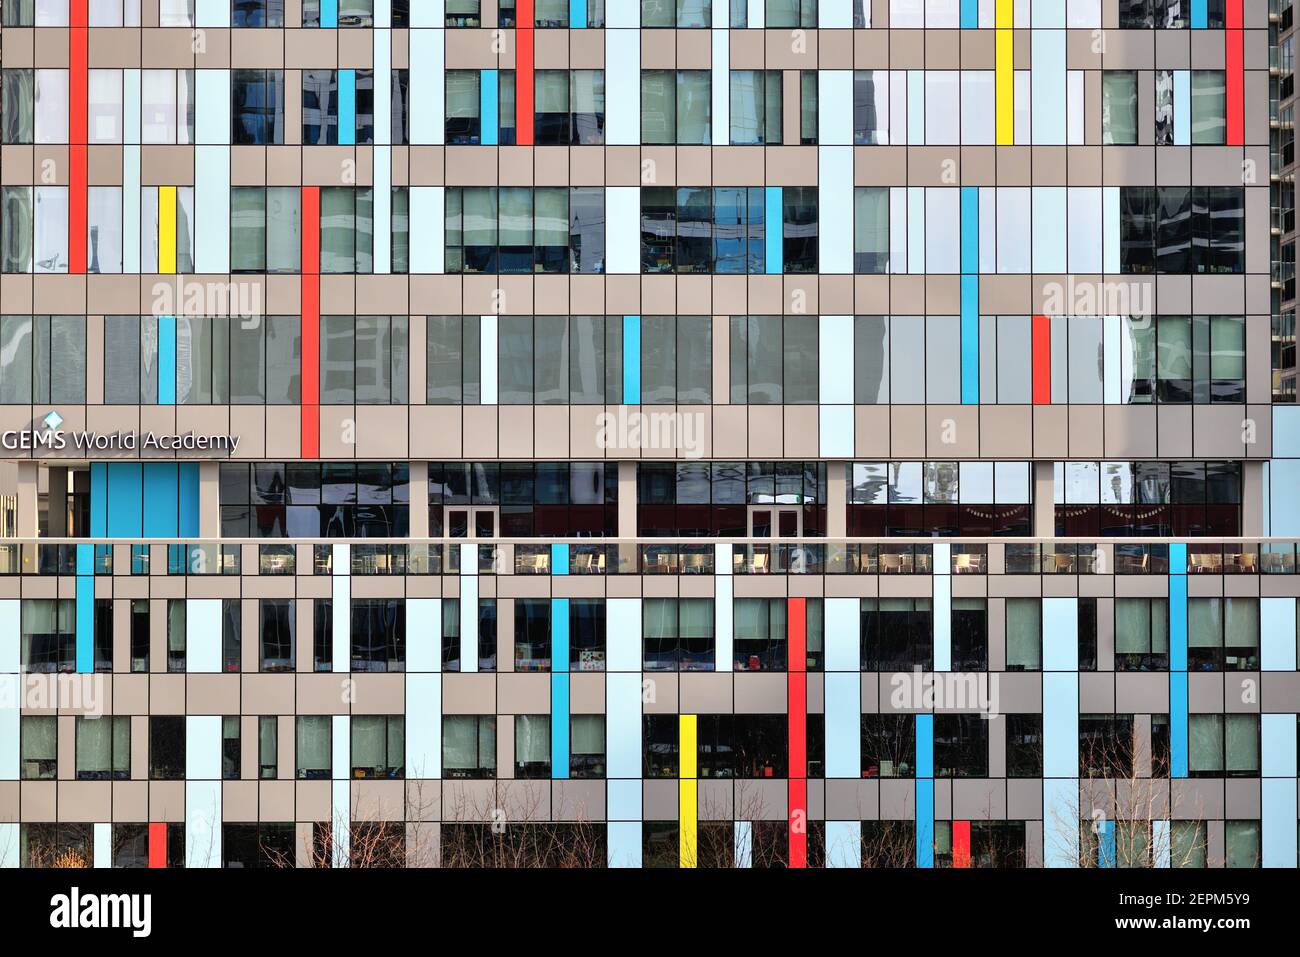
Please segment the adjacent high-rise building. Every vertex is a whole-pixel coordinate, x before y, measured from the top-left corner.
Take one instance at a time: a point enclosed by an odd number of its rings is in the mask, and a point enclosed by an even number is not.
[[[1296,866],[1300,434],[1295,378],[1294,21],[1288,0],[1,0],[0,57],[0,865],[124,867],[313,866]]]

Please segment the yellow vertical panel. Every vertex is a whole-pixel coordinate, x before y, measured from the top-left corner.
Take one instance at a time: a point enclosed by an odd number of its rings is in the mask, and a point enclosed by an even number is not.
[[[698,797],[697,792],[697,716],[692,714],[679,715],[679,866],[685,868],[696,868],[697,856]]]
[[[1014,25],[1014,0],[996,0],[995,15],[995,27],[998,29],[1011,29]]]
[[[1014,42],[1014,31],[1010,29],[995,29],[995,88],[996,110],[996,145],[1014,145],[1014,118],[1015,114],[1013,54]],[[999,25],[1001,22],[1002,0],[999,0]],[[1007,5],[1010,6],[1010,0],[1006,0]]]
[[[684,714],[679,716],[679,777],[685,779],[694,779],[698,777],[697,766],[697,716],[692,714]]]
[[[176,186],[163,186],[158,188],[158,268],[160,274],[174,274],[176,270]]]

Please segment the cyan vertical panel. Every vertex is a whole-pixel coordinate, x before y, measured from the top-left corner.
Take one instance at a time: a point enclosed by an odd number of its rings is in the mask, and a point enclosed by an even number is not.
[[[977,29],[979,26],[979,0],[960,0],[961,4],[960,9],[960,27],[963,29]]]
[[[143,463],[143,498],[150,504],[143,514],[143,535],[153,537],[175,537],[178,533],[179,501],[179,471],[176,463],[161,462],[157,463]]]
[[[640,378],[641,370],[641,347],[640,342],[641,324],[639,315],[624,315],[623,323],[623,404],[632,405],[640,404],[641,398]]]
[[[588,16],[587,11],[587,0],[569,0],[569,22],[570,28],[578,29],[587,27]]]
[[[551,680],[551,777],[558,780],[569,779],[570,747],[570,675],[566,672],[552,672]]]
[[[980,400],[979,363],[980,356],[979,317],[979,276],[974,274],[962,274],[960,281],[960,345],[961,367],[961,399],[963,404],[978,404]],[[963,240],[965,235],[963,216]]]
[[[178,536],[183,537],[197,537],[200,533],[200,498],[199,465],[195,462],[184,462],[178,464]]]
[[[411,103],[419,103],[422,107],[410,110],[410,143],[417,145],[442,144],[445,136],[444,33],[443,29],[410,29],[408,33],[409,55],[409,95]],[[417,4],[411,11],[412,20],[416,19],[418,10],[423,4]],[[417,221],[412,207],[412,224]],[[413,241],[412,254],[416,252]],[[442,227],[439,219],[439,233]]]
[[[339,69],[338,74],[338,145],[355,145],[356,137],[356,71],[352,69]],[[381,111],[379,102],[376,100],[376,115]]]
[[[570,598],[553,598],[551,604],[551,672],[568,672],[570,656],[569,652],[570,636],[569,628],[570,616]]]
[[[1193,29],[1208,29],[1208,0],[1191,0],[1191,7],[1190,24]]]
[[[980,193],[978,187],[961,187],[961,234],[961,273],[966,274],[976,274],[980,272]]]
[[[1188,675],[1186,671],[1171,671],[1169,695],[1170,721],[1171,778],[1187,778],[1189,771],[1189,706]]]
[[[499,128],[499,72],[494,69],[480,71],[480,111],[481,133],[480,141],[482,145],[497,145]]]
[[[604,32],[605,50],[606,116],[605,142],[611,145],[637,145],[641,142],[640,117],[641,35],[639,29],[611,29],[617,25],[614,21],[625,16],[632,20],[624,26],[639,27],[639,6],[632,4],[608,4],[606,10],[607,28]]]
[[[933,715],[926,713],[916,714],[916,727],[915,736],[916,754],[915,758],[916,776],[920,778],[932,778],[934,773],[933,756]]]
[[[569,575],[569,545],[562,543],[552,543],[551,548],[551,573],[553,575]]]
[[[1097,866],[1103,868],[1113,868],[1117,866],[1117,856],[1115,822],[1109,818],[1096,823],[1098,840],[1097,845],[1098,860]]]
[[[408,673],[406,675],[406,778],[411,779],[438,779],[441,775],[441,676],[435,673]]]
[[[142,494],[143,472],[141,463],[107,463],[106,500],[107,518],[105,534],[109,537],[129,538],[143,536]]]
[[[934,779],[918,777],[915,782],[915,815],[916,867],[921,868],[934,868]]]
[[[1169,546],[1168,602],[1170,637],[1170,692],[1169,696],[1170,718],[1171,778],[1187,778],[1189,770],[1188,713],[1189,709],[1187,663],[1188,633],[1187,608],[1187,547],[1185,543],[1174,543]]]
[[[1260,599],[1261,639],[1261,669],[1267,671],[1295,671],[1297,667],[1297,616],[1296,599],[1292,597],[1266,597]]]
[[[94,578],[90,575],[78,575],[76,579],[75,626],[76,671],[80,674],[94,673]],[[78,545],[78,549],[94,547]]]
[[[765,190],[765,272],[770,275],[778,275],[784,273],[783,254],[783,232],[782,187],[769,185]]]
[[[338,28],[338,0],[320,0],[320,27],[325,28]]]

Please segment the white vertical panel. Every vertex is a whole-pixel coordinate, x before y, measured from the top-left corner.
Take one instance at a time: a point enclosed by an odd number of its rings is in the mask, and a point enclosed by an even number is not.
[[[217,715],[188,715],[185,719],[185,775],[188,780],[222,780],[222,717]]]
[[[907,198],[907,270],[908,274],[918,274],[926,271],[925,196],[925,187],[908,187],[906,192]]]
[[[1122,404],[1125,400],[1122,374],[1123,368],[1122,358],[1124,338],[1123,319],[1119,316],[1104,316],[1103,321],[1103,403],[1108,404]]]
[[[195,69],[195,140],[197,144],[229,145],[231,132],[230,111],[230,71],[221,69]]]
[[[733,617],[733,579],[729,574],[715,576],[715,671],[723,675],[734,670],[733,645],[734,624]],[[721,549],[725,549],[728,570],[730,566],[732,545],[717,545],[717,561],[722,559]]]
[[[409,64],[409,98],[412,105],[410,116],[410,142],[415,145],[442,144],[445,134],[444,45],[444,31],[440,29],[413,29],[408,32]],[[413,18],[424,4],[415,3],[411,12]]]
[[[640,598],[609,598],[606,602],[607,634],[607,672],[640,672],[642,663],[642,603]]]
[[[406,779],[437,779],[441,777],[441,676],[433,673],[407,673],[406,678]]]
[[[1085,140],[1085,107],[1084,86],[1085,70],[1070,70],[1067,74],[1067,141],[1069,145],[1082,145]]]
[[[853,146],[822,146],[818,150],[818,185],[820,220],[819,252],[821,273],[838,274],[853,274],[854,226]]]
[[[733,849],[734,867],[741,869],[747,869],[752,868],[753,839],[752,834],[752,822],[744,820],[734,821],[733,832]]]
[[[1067,141],[1066,36],[1064,29],[1035,29],[1031,34],[1032,65],[1031,84],[1034,107],[1032,114],[1032,143],[1036,145],[1061,145]],[[1060,18],[1063,26],[1064,12],[1062,7]]]
[[[350,636],[350,546],[346,544],[334,544],[332,548],[332,628],[333,632],[332,669],[335,673],[350,672],[351,641]]]
[[[716,145],[727,145],[730,141],[729,31],[725,27],[725,21],[718,29],[717,17],[727,18],[729,10],[724,5],[714,10],[715,26],[711,33],[712,48],[711,53],[712,143]]]
[[[187,672],[222,673],[222,599],[186,599],[186,668]]]
[[[1066,244],[1066,232],[1062,227],[1067,221],[1067,195],[1065,187],[1033,187],[1032,195],[1032,271],[1038,273],[1064,273],[1067,269]]]
[[[998,216],[997,211],[997,187],[979,187],[979,269],[981,273],[997,273]]]
[[[498,317],[494,315],[483,315],[480,322],[480,385],[481,405],[493,405],[498,403]]]
[[[907,71],[893,69],[889,74],[888,94],[889,98],[889,135],[888,144],[893,145],[908,145],[909,118],[908,113],[908,88]]]
[[[747,5],[748,28],[753,29],[765,29],[765,0],[748,0]]]
[[[20,825],[15,822],[2,822],[0,826],[0,869],[9,869],[18,868],[20,864]]]
[[[640,191],[638,187],[611,186],[606,188],[606,229],[607,273],[612,274],[640,274]]]
[[[230,198],[230,146],[200,145],[194,148],[195,176],[195,268],[197,273],[229,273],[230,224],[229,220]]]
[[[187,868],[218,868],[222,866],[222,781],[218,780],[190,780],[185,782],[185,860]]]
[[[196,27],[221,28],[230,28],[230,5],[228,0],[195,0],[195,23]]]
[[[624,29],[605,29],[605,41],[606,125],[605,142],[612,145],[635,145],[640,143],[640,34],[638,30]],[[610,4],[607,8],[607,18],[611,18],[621,4]],[[633,4],[625,4],[634,15],[639,8]]]
[[[921,145],[925,143],[925,70],[907,70],[906,75],[906,93],[907,97],[906,110],[908,143],[912,145]]]
[[[945,543],[933,545],[933,594],[932,607],[934,672],[949,672],[951,668],[951,546]]]
[[[825,826],[825,860],[827,868],[843,868],[856,869],[862,867],[862,838],[860,821],[826,821]]]
[[[818,70],[818,141],[822,151],[828,146],[853,146],[853,72],[849,70]]]
[[[1067,232],[1068,272],[1089,274],[1100,272],[1103,267],[1103,216],[1101,187],[1067,187],[1068,207]]]
[[[1106,274],[1120,273],[1120,188],[1116,186],[1102,187],[1103,201],[1103,269]]]
[[[391,56],[391,29],[375,29],[373,33],[373,121],[374,125],[373,174],[373,270],[375,274],[387,274],[391,272],[391,243],[392,221],[391,194],[392,91]],[[388,0],[379,0],[375,13],[375,25],[390,23],[391,16],[388,10]]]
[[[460,620],[460,667],[462,673],[473,673],[478,671],[478,606],[477,545],[463,543],[460,547],[460,578],[459,582]]]
[[[406,603],[406,651],[408,672],[440,672],[441,646],[442,599],[428,598],[407,598]]]
[[[821,404],[853,404],[854,377],[853,315],[821,315],[819,319],[819,395]]]
[[[93,826],[93,867],[96,869],[112,867],[112,837],[111,833],[112,825],[108,823],[96,822]]]
[[[442,274],[445,269],[445,188],[441,186],[413,186],[408,189],[410,242],[409,248],[410,274]]]
[[[852,0],[819,0],[818,7],[818,27],[825,29],[849,29],[853,27]],[[867,21],[869,27],[870,9],[870,2],[864,4]]]
[[[907,197],[908,191],[906,187],[889,187],[890,209],[889,219],[890,231],[890,272],[896,274],[907,273],[909,269],[908,253],[909,249],[908,236],[908,216]]]
[[[409,17],[412,33],[416,32],[414,28],[442,28],[445,24],[445,0],[418,0],[410,4]]]

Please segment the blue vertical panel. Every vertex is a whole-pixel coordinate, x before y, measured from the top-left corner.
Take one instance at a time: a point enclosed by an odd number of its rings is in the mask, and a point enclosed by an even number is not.
[[[551,600],[551,669],[553,673],[569,672],[570,650],[570,598],[556,598]]]
[[[1191,103],[1190,70],[1185,70],[1173,70],[1174,145],[1191,145]]]
[[[641,35],[639,29],[612,29],[618,26],[639,27],[639,6],[634,4],[608,4],[606,10],[607,28],[604,32],[605,50],[606,116],[605,140],[608,145],[639,145],[641,140],[640,116]]]
[[[94,572],[95,546],[88,544],[78,544],[76,547],[74,573],[80,576],[93,576]]]
[[[176,369],[177,355],[176,320],[175,316],[165,315],[158,318],[158,363],[157,367],[158,381],[158,405],[176,405]]]
[[[641,328],[639,315],[624,315],[623,320],[623,404],[630,405],[640,404],[641,399],[640,376],[641,368],[641,355],[640,338]]]
[[[197,599],[186,599],[186,671],[192,673],[220,673],[222,669],[222,599]]]
[[[550,550],[551,570],[551,575],[569,575],[569,545],[562,543],[553,543]]]
[[[569,0],[569,22],[570,28],[578,29],[587,27],[588,18],[587,9],[587,0]]]
[[[178,464],[178,527],[177,536],[182,537],[197,537],[200,533],[200,498],[199,465],[195,462],[184,462]]]
[[[933,671],[938,672],[949,672],[951,668],[951,546],[945,543],[933,545],[933,575],[932,579],[933,597],[932,613],[933,629]]]
[[[979,26],[979,0],[960,0],[960,27],[963,29],[977,29]]]
[[[1188,628],[1187,615],[1187,547],[1185,543],[1174,543],[1169,546],[1168,600],[1170,637],[1169,643],[1170,659],[1170,717],[1171,777],[1184,778],[1188,776],[1189,761],[1188,720],[1189,709],[1187,663]]]
[[[1117,864],[1117,855],[1115,821],[1108,819],[1096,823],[1097,843],[1097,866],[1101,868],[1115,868]]]
[[[142,494],[143,471],[140,463],[107,463],[106,499],[107,518],[105,534],[109,537],[133,538],[143,536]]]
[[[714,581],[714,602],[715,672],[722,674],[732,672],[734,665],[734,606],[733,602],[734,584],[732,576],[733,549],[731,544],[716,544],[715,549],[715,567],[718,571]]]
[[[1292,597],[1266,597],[1260,599],[1261,639],[1261,669],[1267,671],[1295,671],[1297,667],[1297,618],[1296,599]]]
[[[783,232],[782,187],[769,185],[765,190],[765,252],[766,274],[783,274]]]
[[[90,575],[77,575],[76,580],[75,623],[76,671],[80,674],[94,673],[94,578]],[[92,547],[79,545],[78,550]]]
[[[1187,778],[1189,770],[1189,706],[1188,675],[1186,671],[1171,671],[1169,695],[1170,719],[1171,778]]]
[[[1190,24],[1193,29],[1208,29],[1208,0],[1191,0],[1191,9]]]
[[[409,264],[410,274],[441,274],[445,269],[445,188],[440,186],[408,187],[409,214],[408,222],[410,233]]]
[[[551,674],[551,777],[558,780],[569,779],[570,745],[570,675],[566,672]]]
[[[175,537],[178,532],[179,477],[177,463],[143,463],[143,499],[150,504],[143,514],[143,535],[153,537]]]
[[[104,537],[108,534],[107,529],[108,522],[107,517],[107,463],[93,462],[90,466],[90,534],[94,537]]]
[[[460,548],[460,561],[461,565],[459,585],[460,589],[460,670],[464,673],[478,672],[478,602],[477,545],[463,544]]]
[[[354,69],[339,69],[338,74],[338,145],[355,145],[356,139],[356,73]],[[375,102],[375,113],[380,112],[382,104]]]
[[[218,868],[222,866],[222,782],[218,776],[216,780],[186,780],[185,787],[185,865],[189,869],[206,868]],[[220,748],[219,733],[220,718],[214,718],[218,723],[218,753]]]
[[[195,222],[195,271],[199,273],[228,273],[230,242],[229,218],[230,182],[230,147],[225,145],[201,145],[194,148],[195,178],[194,182]],[[174,382],[172,391],[174,403]]]
[[[606,235],[607,273],[612,274],[640,274],[640,189],[636,187],[608,186],[606,190]]]
[[[411,29],[408,33],[409,57],[409,102],[421,104],[420,108],[410,110],[410,142],[414,145],[442,144],[445,136],[444,33],[443,29]],[[423,5],[417,3],[411,11],[412,20],[416,20],[417,12]],[[414,206],[411,211],[413,226],[416,221]],[[412,241],[412,255],[415,255],[415,243]],[[441,26],[441,15],[438,22]]]
[[[320,0],[320,27],[325,28],[338,28],[338,0]]]
[[[918,777],[915,782],[915,822],[916,866],[920,868],[934,868],[934,779]]]
[[[640,868],[642,864],[642,825],[640,820],[624,822],[610,821],[607,825],[607,865],[611,868]]]
[[[332,548],[331,606],[333,639],[332,656],[332,671],[336,673],[350,672],[351,668],[350,560],[350,546],[346,544],[334,544]]]
[[[853,259],[854,248],[853,235],[854,202],[853,183],[853,145],[822,145],[818,149],[818,167],[819,253],[822,273],[852,274],[854,270]],[[823,77],[842,74],[850,79],[847,85],[851,91],[851,71],[822,71]],[[779,215],[774,219],[769,212],[767,219],[768,226],[781,221]],[[849,98],[847,115],[852,116],[850,91],[844,94]],[[819,117],[827,107],[824,102],[819,105]],[[851,144],[851,129],[846,132]]]
[[[933,714],[921,713],[916,715],[915,743],[916,747],[915,764],[915,773],[917,778],[932,778],[934,773],[933,756]]]
[[[439,779],[441,775],[441,676],[435,672],[413,673],[406,673],[406,778],[411,779]]]
[[[961,367],[961,400],[963,404],[978,404],[980,400],[979,377],[980,344],[979,337],[979,275],[963,274],[960,280],[960,345]]]
[[[978,187],[961,187],[960,233],[961,247],[961,273],[966,274],[978,274],[980,270],[980,195]]]
[[[1044,598],[1042,602],[1042,621],[1043,667],[1046,672],[1072,672],[1078,670],[1078,602],[1076,598]]]
[[[1066,103],[1067,74],[1066,33],[1065,29],[1033,29],[1031,33],[1031,142],[1036,145],[1064,145],[1066,141],[1067,114]],[[1058,26],[1065,27],[1063,19]]]
[[[480,70],[480,112],[481,132],[480,141],[482,145],[497,145],[499,141],[499,71],[494,69]]]

